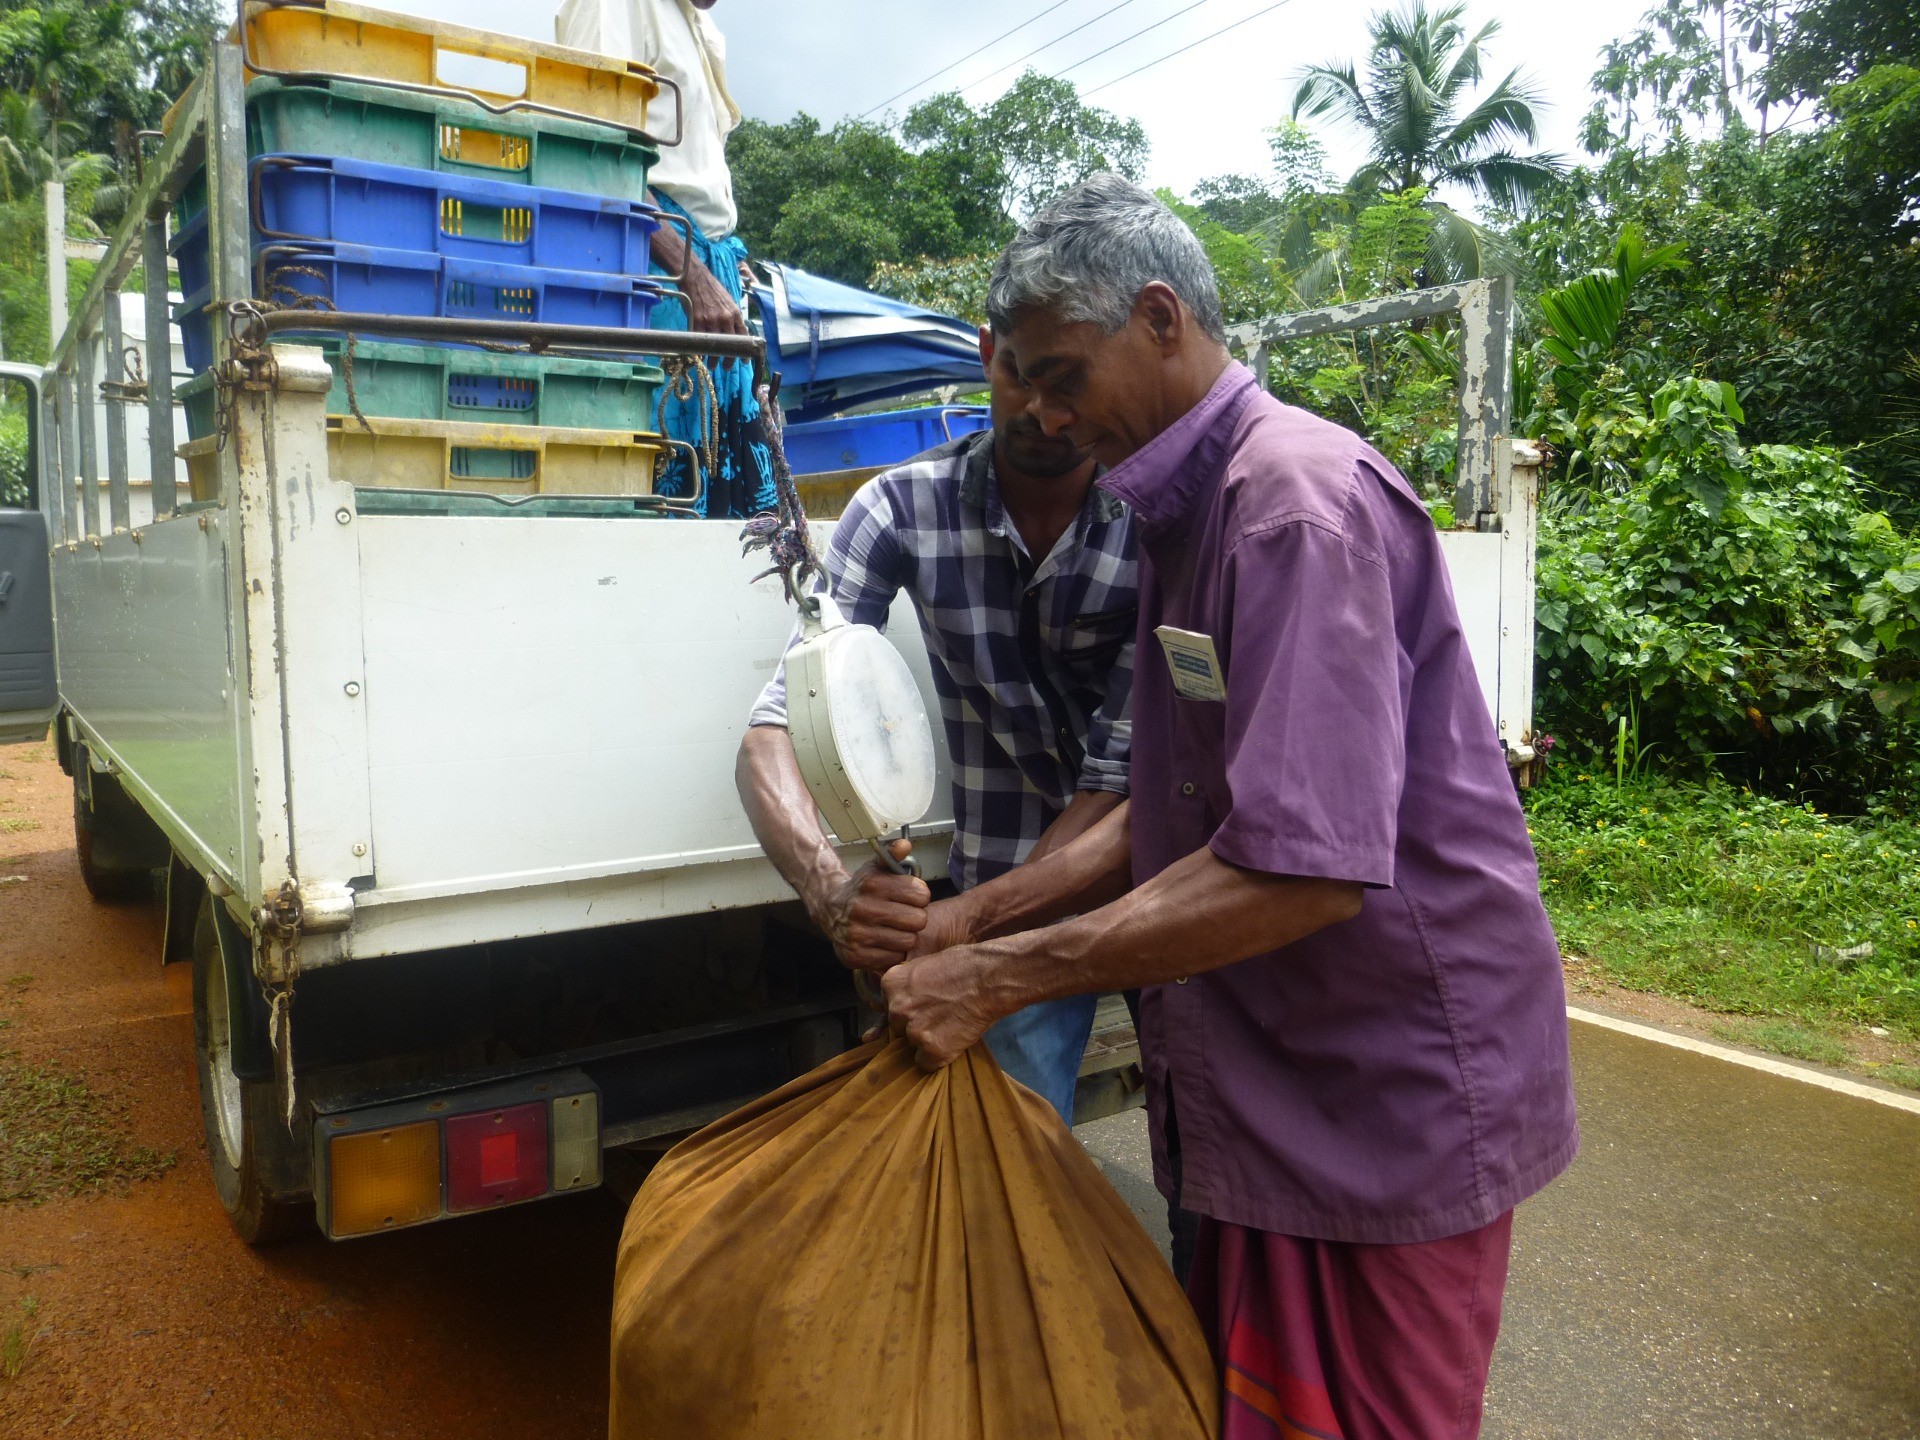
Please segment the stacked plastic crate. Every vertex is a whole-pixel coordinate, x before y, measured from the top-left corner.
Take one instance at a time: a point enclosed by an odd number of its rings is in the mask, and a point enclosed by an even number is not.
[[[663,217],[644,197],[657,150],[633,133],[660,88],[644,68],[329,1],[325,5],[245,4],[241,16],[249,70],[246,104],[254,299],[269,305],[410,316],[457,316],[644,329],[668,282],[648,275],[651,241]],[[649,496],[670,450],[654,425],[663,372],[654,364],[503,353],[485,348],[286,333],[280,339],[320,345],[335,372],[328,403],[329,457],[365,487],[517,494]],[[171,243],[184,299],[176,312],[192,379],[179,389],[189,428],[189,469],[218,424],[205,176],[176,205]],[[503,68],[542,109],[498,112],[445,91],[449,55]]]

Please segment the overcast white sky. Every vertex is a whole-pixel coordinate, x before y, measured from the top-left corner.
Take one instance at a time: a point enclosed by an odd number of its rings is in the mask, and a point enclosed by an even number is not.
[[[1185,192],[1201,178],[1232,171],[1265,173],[1268,158],[1262,133],[1286,114],[1296,68],[1310,62],[1362,58],[1367,15],[1378,5],[1344,0],[1287,0],[1267,13],[1274,0],[1130,0],[1099,20],[1118,0],[1059,0],[1010,0],[719,0],[712,14],[728,37],[731,86],[745,113],[781,121],[802,109],[828,123],[864,111],[1030,17],[1041,17],[894,105],[901,112],[919,98],[958,85],[975,104],[992,98],[1016,78],[1022,65],[989,79],[990,72],[1090,20],[1095,22],[1031,58],[1031,66],[1056,74],[1160,20],[1166,22],[1066,74],[1086,92],[1244,19],[1239,27],[1090,97],[1092,102],[1143,121],[1152,145],[1149,180]],[[1516,65],[1546,93],[1543,143],[1575,156],[1577,122],[1590,103],[1588,85],[1601,45],[1631,29],[1653,0],[1470,0],[1470,23],[1499,19],[1503,29],[1489,47],[1493,77]],[[394,8],[550,41],[556,0],[382,0]],[[1356,167],[1361,150],[1350,138],[1330,129],[1323,132],[1340,175]]]

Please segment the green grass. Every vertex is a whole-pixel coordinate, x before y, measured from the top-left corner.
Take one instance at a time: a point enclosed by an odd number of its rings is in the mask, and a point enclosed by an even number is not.
[[[1840,1026],[1885,1025],[1903,1039],[1920,1038],[1920,830],[1911,821],[1884,815],[1846,822],[1719,784],[1685,785],[1653,777],[1616,786],[1611,773],[1563,771],[1527,794],[1528,821],[1540,860],[1544,894],[1564,948],[1585,958],[1611,983],[1686,1000],[1721,1012],[1796,1022],[1776,1032],[1743,1034],[1745,1042],[1832,1063],[1833,1043],[1818,1032]],[[1868,955],[1841,954],[1864,944],[1873,947]]]
[[[1827,1036],[1816,1033],[1792,1022],[1774,1021],[1717,1024],[1709,1028],[1718,1038],[1751,1046],[1791,1058],[1833,1066],[1845,1066],[1852,1057],[1847,1047]]]
[[[41,828],[41,821],[28,817],[0,817],[0,834],[25,833]]]
[[[75,1078],[49,1068],[21,1063],[14,1054],[0,1052],[0,1203],[35,1203],[58,1196],[83,1196],[110,1191],[122,1192],[135,1181],[159,1177],[175,1164],[175,1153],[132,1145],[125,1136],[125,1113]]]
[[[29,1293],[21,1297],[19,1304],[20,1316],[0,1330],[0,1378],[9,1381],[17,1379],[24,1367],[37,1330],[38,1301]]]
[[[1874,1068],[1873,1072],[1876,1077],[1904,1087],[1920,1090],[1920,1066],[1916,1066],[1897,1063],[1887,1063]]]

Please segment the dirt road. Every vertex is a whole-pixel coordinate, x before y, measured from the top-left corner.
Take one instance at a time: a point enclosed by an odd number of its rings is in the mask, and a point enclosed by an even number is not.
[[[27,1350],[17,1379],[0,1379],[0,1436],[227,1437],[250,1440],[535,1436],[549,1440],[604,1435],[607,1317],[621,1206],[605,1192],[344,1246],[311,1240],[254,1252],[231,1236],[211,1188],[200,1132],[187,967],[159,967],[159,906],[97,907],[83,890],[73,859],[69,788],[46,746],[0,748],[0,882],[0,929],[0,1049],[23,1063],[80,1076],[96,1091],[123,1101],[131,1143],[174,1150],[178,1161],[161,1179],[139,1182],[125,1195],[0,1206],[0,1339],[15,1326]]]

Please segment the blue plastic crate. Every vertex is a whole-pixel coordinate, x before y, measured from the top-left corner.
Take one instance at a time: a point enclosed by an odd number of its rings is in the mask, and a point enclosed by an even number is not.
[[[932,406],[843,417],[791,425],[782,434],[790,469],[795,475],[897,464],[958,436],[990,427],[990,413],[985,406]]]
[[[255,296],[281,305],[296,304],[303,296],[323,300],[334,310],[406,316],[443,316],[521,320],[620,328],[645,328],[666,288],[658,279],[496,263],[337,242],[328,244],[263,246],[255,253]],[[184,356],[190,370],[197,372],[212,364],[213,346],[203,231],[197,247],[197,267],[188,264],[194,245],[180,249],[182,286],[186,297],[174,313],[182,332]]]
[[[616,274],[645,275],[649,269],[651,236],[663,221],[656,207],[629,201],[337,157],[269,154],[253,161],[250,168],[254,242],[343,242],[494,262]]]

